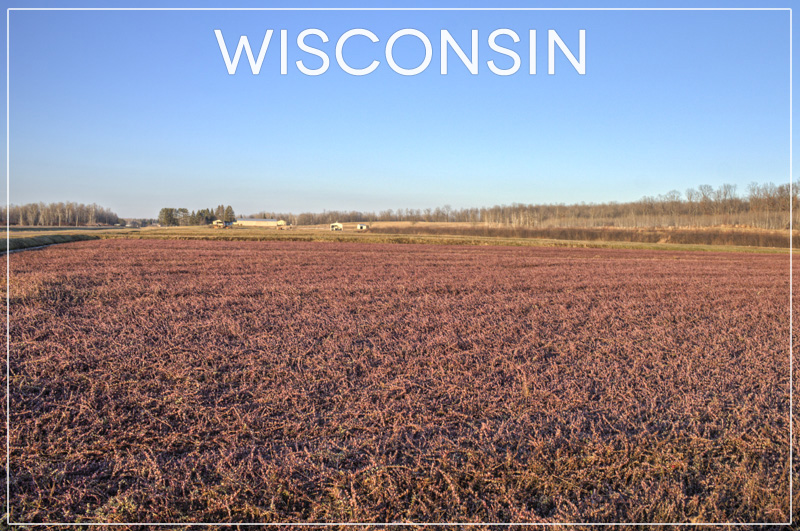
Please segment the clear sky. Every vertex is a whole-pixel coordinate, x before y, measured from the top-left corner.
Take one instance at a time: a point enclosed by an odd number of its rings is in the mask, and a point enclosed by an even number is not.
[[[375,210],[451,205],[456,208],[516,203],[625,201],[705,184],[734,183],[742,193],[751,181],[789,182],[789,11],[561,11],[435,12],[315,11],[293,12],[11,11],[10,22],[10,203],[73,201],[101,204],[123,217],[155,217],[162,206],[201,208],[230,203],[239,215],[267,211]],[[390,35],[403,27],[421,30],[433,44],[431,65],[420,75],[404,77],[390,69],[383,51]],[[232,53],[241,34],[248,36],[256,54],[267,29],[275,29],[260,75],[252,75],[244,55],[235,75],[229,76],[213,31],[220,28]],[[451,51],[448,76],[440,75],[439,32],[447,28],[465,51],[470,49],[470,29],[479,31],[479,74],[473,76]],[[586,29],[586,74],[580,76],[557,49],[554,76],[547,73],[547,30],[554,28],[577,57],[579,29]],[[502,36],[497,42],[518,52],[523,64],[515,75],[500,77],[489,71],[486,60],[508,69],[512,60],[489,49],[487,36],[497,28],[512,28],[523,40],[517,44]],[[330,42],[308,37],[307,44],[324,49],[332,61],[328,72],[318,76],[303,75],[294,64],[300,58],[311,69],[322,61],[296,47],[297,34],[308,27],[324,30]],[[379,60],[378,69],[366,76],[350,76],[335,64],[336,39],[353,27],[369,29],[381,40],[353,37],[344,48],[345,59],[357,69]],[[410,36],[397,41],[395,58],[402,67],[415,67],[425,55],[422,44]],[[537,29],[537,75],[528,75],[528,32]],[[288,30],[288,75],[280,75],[280,29]],[[115,3],[81,3],[115,8]]]

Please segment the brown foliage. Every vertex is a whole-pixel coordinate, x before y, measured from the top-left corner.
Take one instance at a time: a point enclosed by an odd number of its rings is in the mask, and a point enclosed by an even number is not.
[[[70,244],[11,255],[11,501],[13,521],[176,522],[383,522],[388,521],[449,522],[771,522],[788,520],[788,256],[582,249],[409,246],[326,243],[103,240]]]
[[[715,228],[673,229],[660,229],[559,227],[538,228],[482,226],[467,227],[457,225],[449,226],[440,224],[436,226],[416,225],[397,227],[383,226],[370,228],[370,232],[386,234],[431,234],[517,238],[539,238],[559,240],[603,241],[713,245],[789,248],[789,231],[774,231],[745,229]],[[800,248],[800,235],[796,233],[793,237],[793,248]]]

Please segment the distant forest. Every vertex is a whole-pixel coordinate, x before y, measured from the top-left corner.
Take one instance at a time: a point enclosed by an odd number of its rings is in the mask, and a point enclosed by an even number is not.
[[[794,214],[794,225],[797,226],[799,181],[790,189],[789,183],[781,185],[751,183],[744,194],[738,194],[736,185],[724,184],[717,188],[707,185],[689,189],[683,194],[676,190],[654,197],[644,197],[637,201],[622,203],[613,202],[594,204],[517,204],[478,208],[453,209],[449,206],[435,208],[384,210],[379,212],[335,211],[296,214],[273,212],[260,212],[252,217],[283,219],[294,225],[313,225],[337,222],[407,221],[416,222],[471,222],[531,228],[566,227],[623,227],[627,228],[650,227],[700,227],[726,225],[771,229],[788,229],[790,203]]]
[[[4,207],[0,208],[0,222],[12,225],[39,226],[81,226],[114,225],[120,222],[118,215],[103,207],[93,204],[89,205],[72,202],[61,202],[57,203],[31,203],[23,205],[12,205],[8,208]]]
[[[231,206],[219,205],[214,209],[209,208],[190,212],[187,208],[176,208],[166,207],[161,209],[159,213],[158,222],[161,226],[188,226],[207,225],[211,224],[218,219],[225,222],[232,222],[236,220],[235,212]]]
[[[783,185],[751,183],[744,194],[738,193],[736,185],[724,184],[717,188],[707,185],[689,189],[683,194],[675,190],[665,194],[624,203],[536,204],[517,204],[478,208],[454,209],[447,205],[438,208],[385,210],[378,212],[340,211],[325,211],[321,213],[300,213],[261,212],[251,217],[282,219],[293,225],[315,225],[342,222],[405,221],[416,222],[466,222],[526,228],[548,228],[563,227],[586,228],[602,227],[637,228],[740,226],[768,229],[788,229],[790,204],[794,215],[794,225],[798,226],[800,181],[790,189],[788,183]],[[0,208],[1,223],[29,226],[84,226],[126,224],[115,213],[104,207],[71,202],[33,203]],[[225,221],[236,220],[232,206],[220,205],[214,208],[191,211],[185,208],[161,208],[158,221],[163,226],[207,225],[218,219]],[[127,220],[130,226],[144,226],[154,220]]]

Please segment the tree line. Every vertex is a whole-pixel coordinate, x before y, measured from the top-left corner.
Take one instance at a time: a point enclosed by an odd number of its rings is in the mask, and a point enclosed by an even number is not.
[[[190,212],[187,208],[177,208],[165,207],[160,210],[158,218],[158,223],[162,226],[186,226],[207,225],[211,224],[218,219],[224,222],[234,222],[236,219],[233,208],[229,205],[219,205],[214,209],[209,208]]]
[[[788,228],[790,207],[793,212],[795,226],[798,221],[800,180],[795,186],[751,183],[741,195],[735,185],[723,184],[716,188],[706,184],[687,189],[683,194],[676,190],[654,197],[646,196],[636,201],[624,202],[557,204],[513,204],[488,207],[455,209],[448,205],[437,208],[384,210],[377,212],[347,211],[333,211],[295,213],[261,212],[252,217],[282,219],[293,225],[315,225],[342,222],[405,221],[414,222],[466,222],[527,228],[570,227],[590,228],[595,227],[696,227],[734,225],[768,229]],[[95,204],[88,205],[74,202],[40,203],[0,207],[1,222],[13,225],[42,226],[63,226],[112,225],[125,222],[110,210]],[[237,218],[231,205],[217,207],[190,211],[185,208],[162,208],[157,221],[163,226],[209,225],[217,219],[231,223]],[[144,226],[149,220],[138,220],[137,225]]]
[[[294,225],[314,225],[341,222],[405,221],[416,222],[464,222],[492,224],[531,228],[562,227],[690,227],[737,225],[768,229],[788,229],[790,204],[795,217],[794,224],[798,221],[798,197],[800,181],[790,188],[788,183],[783,185],[751,183],[744,194],[738,194],[736,185],[723,184],[716,188],[706,184],[687,189],[684,194],[676,190],[657,196],[646,196],[637,201],[623,202],[561,204],[525,204],[497,205],[492,207],[455,209],[447,205],[438,208],[385,210],[378,212],[342,211],[305,212],[300,214],[271,212],[260,212],[252,217],[283,219]]]
[[[40,202],[21,205],[11,205],[7,207],[3,206],[0,210],[2,217],[1,223],[13,225],[38,226],[84,226],[105,225],[114,225],[120,222],[117,214],[106,208],[93,204],[89,205],[72,202],[44,203]]]

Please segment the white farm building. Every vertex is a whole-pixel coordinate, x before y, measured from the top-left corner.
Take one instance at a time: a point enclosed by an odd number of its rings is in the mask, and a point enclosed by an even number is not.
[[[248,218],[241,218],[236,220],[234,224],[236,226],[253,227],[276,228],[281,227],[286,225],[285,220],[270,219]]]

